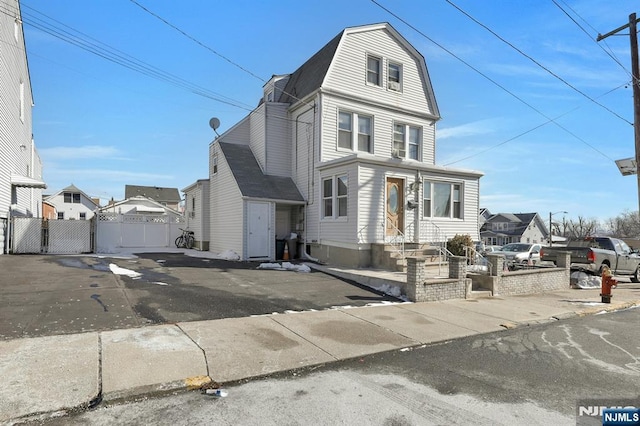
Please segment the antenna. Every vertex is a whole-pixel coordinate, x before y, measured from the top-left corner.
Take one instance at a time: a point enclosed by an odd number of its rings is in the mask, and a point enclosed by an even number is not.
[[[217,129],[220,125],[220,121],[218,118],[214,117],[210,119],[209,124],[218,137],[220,136],[217,131]]]

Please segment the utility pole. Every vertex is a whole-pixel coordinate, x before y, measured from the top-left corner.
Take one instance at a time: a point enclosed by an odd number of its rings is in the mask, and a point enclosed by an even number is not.
[[[629,23],[603,35],[598,34],[597,42],[626,28],[629,28],[630,34],[630,38],[632,74],[633,101],[634,107],[634,128],[635,150],[636,173],[638,185],[638,193],[639,213],[640,211],[640,66],[638,53],[637,24],[636,13],[629,14]]]

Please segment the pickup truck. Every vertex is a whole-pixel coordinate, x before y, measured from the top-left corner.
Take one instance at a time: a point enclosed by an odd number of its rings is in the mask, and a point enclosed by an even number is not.
[[[545,247],[541,250],[540,254],[542,262],[551,262],[556,263],[558,251],[568,251],[570,254],[570,269],[582,271],[592,274],[601,274],[604,265],[608,266],[614,275],[631,275],[632,282],[640,282],[640,255],[629,247],[624,241],[615,238],[607,237],[588,237],[580,239],[570,240],[565,247]]]

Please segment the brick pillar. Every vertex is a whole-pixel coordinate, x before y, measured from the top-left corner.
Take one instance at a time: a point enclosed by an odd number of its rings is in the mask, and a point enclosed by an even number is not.
[[[501,255],[492,254],[488,254],[487,256],[490,267],[490,276],[502,276],[504,271],[504,264],[505,258]]]
[[[458,279],[462,279],[466,278],[467,268],[467,258],[459,256],[451,256],[449,260],[449,278]]]
[[[556,263],[557,267],[566,269],[570,267],[570,252],[566,251],[559,251],[557,252],[557,256]]]
[[[422,286],[426,278],[426,258],[422,257],[406,257],[407,267],[407,278],[406,297],[411,301],[416,302],[418,298],[418,286]]]

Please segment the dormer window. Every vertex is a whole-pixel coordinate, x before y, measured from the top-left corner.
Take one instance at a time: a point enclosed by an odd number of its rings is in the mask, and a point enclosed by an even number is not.
[[[274,100],[274,94],[273,90],[272,90],[268,92],[266,98],[267,102],[273,102]]]
[[[402,90],[401,80],[402,68],[400,64],[390,62],[388,63],[387,82],[387,86],[389,90],[398,91]]]
[[[382,85],[381,84],[381,76],[380,78],[381,70],[381,58],[373,56],[367,55],[367,83],[378,86]]]

